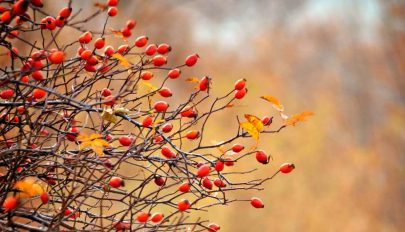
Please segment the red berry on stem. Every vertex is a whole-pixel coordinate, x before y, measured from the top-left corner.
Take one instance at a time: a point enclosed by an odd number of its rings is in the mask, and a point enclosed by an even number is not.
[[[256,157],[257,161],[263,164],[267,164],[269,161],[269,157],[266,153],[265,151],[259,150],[260,151],[256,151]]]
[[[266,116],[261,119],[263,120],[261,120],[264,126],[268,126],[271,125],[272,121],[272,117],[268,116]]]
[[[113,96],[111,95],[104,98],[104,104],[108,106],[111,106],[115,104],[116,102],[116,98]]]
[[[225,163],[220,160],[218,160],[215,165],[215,170],[219,172],[223,170],[225,165],[223,164]]]
[[[84,33],[79,37],[79,42],[84,44],[88,44],[92,39],[92,33],[88,31]]]
[[[211,180],[210,180],[206,177],[205,177],[202,182],[202,185],[206,188],[210,190],[213,188],[213,184]]]
[[[245,88],[241,90],[235,90],[235,98],[237,99],[241,99],[246,95],[247,91],[247,89]]]
[[[165,65],[167,62],[167,58],[164,56],[161,55],[157,55],[152,58],[152,62],[154,66],[159,67]]]
[[[112,93],[112,91],[111,90],[107,88],[103,88],[101,92],[102,96],[106,97],[111,95]]]
[[[262,200],[256,197],[252,197],[254,198],[251,198],[251,205],[256,208],[264,208],[264,204],[263,204]]]
[[[150,116],[148,115],[144,117],[142,122],[142,126],[147,127],[151,126],[153,122],[153,118]]]
[[[125,54],[123,53],[127,52],[128,48],[128,45],[126,44],[119,46],[117,50],[118,53],[121,54]]]
[[[142,36],[138,37],[135,41],[135,46],[140,47],[142,47],[146,45],[148,41],[148,37],[146,36]]]
[[[5,208],[7,212],[8,211],[12,210],[16,208],[18,204],[18,202],[17,198],[13,196],[10,196],[6,198],[3,204],[3,208]]]
[[[97,49],[100,49],[104,47],[105,43],[105,38],[99,38],[97,39],[96,39],[94,43],[94,47]]]
[[[165,112],[168,108],[169,106],[167,102],[161,101],[159,101],[154,104],[154,109],[158,112]]]
[[[168,133],[173,129],[173,125],[169,122],[165,124],[161,127],[162,132],[167,133]]]
[[[200,132],[196,130],[192,130],[192,131],[187,132],[186,137],[188,139],[193,140],[198,138],[200,134]]]
[[[107,12],[110,17],[113,17],[117,15],[118,11],[119,10],[115,7],[110,7]]]
[[[209,164],[205,164],[201,166],[198,169],[197,174],[199,177],[203,177],[207,176],[210,172],[211,168]]]
[[[145,50],[145,54],[149,56],[151,56],[155,54],[157,50],[157,45],[155,44],[151,44],[147,46]]]
[[[34,89],[32,93],[33,93],[33,97],[38,100],[39,99],[41,99],[45,97],[46,95],[46,91],[42,89],[36,88],[38,89]]]
[[[107,4],[110,6],[117,6],[119,1],[120,0],[108,0]]]
[[[214,232],[220,230],[220,226],[218,224],[214,223],[210,223],[208,226],[209,229],[207,230],[210,232]]]
[[[157,175],[157,177],[156,175],[154,181],[157,186],[164,186],[166,182],[166,178],[165,178],[161,176]]]
[[[246,80],[245,79],[241,79],[237,81],[236,80],[235,87],[234,85],[235,90],[240,90],[244,89],[246,84]]]
[[[177,205],[179,210],[181,211],[185,211],[190,208],[190,202],[188,200],[184,199],[180,201],[180,203],[179,201]]]
[[[6,99],[8,99],[12,98],[14,95],[14,91],[11,89],[6,89],[0,92],[0,98],[8,100]]]
[[[64,17],[66,20],[71,14],[72,10],[73,9],[69,7],[66,7],[62,8],[59,12],[59,16]]]
[[[172,79],[175,79],[179,77],[181,73],[181,70],[177,68],[173,69],[168,72],[168,77]]]
[[[159,91],[159,94],[163,97],[171,97],[172,95],[172,91],[170,89],[166,87],[162,87]]]
[[[237,153],[241,151],[245,148],[243,145],[239,144],[234,144],[232,147],[232,151]]]
[[[151,221],[155,223],[157,223],[163,220],[164,216],[162,213],[155,213],[151,216],[150,221]]]
[[[115,52],[113,47],[111,46],[107,46],[106,48],[105,46],[104,53],[105,55],[111,57],[114,53]]]
[[[142,211],[140,212],[138,212],[136,216],[137,216],[137,221],[140,222],[146,222],[148,220],[149,216],[150,216],[148,212]]]
[[[209,87],[210,78],[208,76],[204,76],[200,81],[199,83],[199,87],[200,91],[206,91]]]
[[[133,140],[131,137],[127,136],[121,136],[119,139],[120,144],[123,146],[130,146],[132,144]]]
[[[285,163],[281,165],[279,170],[283,173],[289,173],[293,170],[295,169],[295,165],[290,163]]]
[[[49,57],[50,62],[52,62],[54,64],[59,64],[63,62],[65,57],[65,53],[62,51],[58,51],[51,53],[51,55]]]
[[[49,194],[47,192],[43,192],[40,196],[40,198],[43,204],[44,204],[48,203],[49,199]]]
[[[134,20],[128,20],[126,23],[126,28],[131,29],[133,29],[136,25],[136,21]]]
[[[179,191],[184,193],[189,191],[190,189],[190,184],[187,182],[185,182],[181,184],[178,188]]]
[[[160,54],[165,54],[171,51],[171,46],[167,44],[160,44],[157,49],[157,52]]]
[[[171,150],[168,146],[163,146],[161,149],[161,154],[165,157],[169,159],[172,158],[176,158],[176,153]]]
[[[109,182],[109,185],[114,188],[118,188],[122,186],[124,186],[124,180],[123,182],[122,178],[118,177],[112,177]]]
[[[188,56],[185,61],[185,64],[190,67],[196,64],[199,58],[199,55],[197,54],[193,54],[189,56]]]

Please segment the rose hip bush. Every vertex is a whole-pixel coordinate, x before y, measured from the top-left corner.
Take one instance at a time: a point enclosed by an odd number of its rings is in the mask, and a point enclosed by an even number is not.
[[[253,195],[251,199],[228,199],[228,192],[252,189],[261,190],[262,184],[280,173],[290,173],[295,165],[287,163],[276,169],[267,177],[240,182],[234,180],[243,175],[245,180],[258,168],[268,168],[270,157],[266,151],[258,149],[261,135],[280,132],[284,128],[303,120],[313,113],[305,112],[289,117],[283,113],[284,107],[276,98],[269,95],[261,97],[275,108],[283,123],[271,130],[272,117],[266,116],[261,119],[253,115],[235,116],[235,135],[220,142],[206,142],[206,126],[212,115],[225,110],[247,95],[246,80],[240,79],[222,96],[210,97],[212,82],[208,76],[187,78],[182,75],[182,70],[188,69],[197,64],[200,58],[196,53],[184,58],[184,63],[169,67],[167,63],[172,49],[167,43],[155,44],[145,35],[133,35],[136,22],[130,19],[117,31],[106,26],[119,12],[119,0],[110,0],[106,3],[96,3],[92,14],[83,9],[71,9],[71,1],[55,15],[45,11],[41,0],[28,0],[8,1],[0,1],[0,47],[8,53],[0,55],[4,65],[0,70],[0,230],[5,231],[104,231],[112,230],[145,231],[220,231],[220,225],[203,219],[195,220],[188,216],[216,205],[224,205],[238,201],[256,208],[263,208],[265,202]],[[167,87],[167,83],[176,81],[197,86],[185,99],[177,99],[175,104],[170,98],[176,98],[176,92]],[[61,44],[60,32],[65,28],[77,30],[82,34],[68,43]],[[96,16],[105,17],[105,22],[100,31],[86,31],[86,27]],[[234,167],[240,162],[247,162],[252,165],[252,170],[241,170]],[[111,46],[109,41],[118,37],[123,44],[117,48]],[[255,146],[247,146],[245,140],[257,141]],[[159,80],[159,86],[154,86],[150,79]],[[28,38],[40,38],[37,42]]]

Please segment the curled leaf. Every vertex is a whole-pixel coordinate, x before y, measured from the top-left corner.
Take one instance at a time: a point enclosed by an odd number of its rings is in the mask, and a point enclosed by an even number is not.
[[[309,111],[305,111],[298,114],[294,115],[290,117],[285,121],[285,125],[287,126],[290,125],[294,125],[299,122],[303,121],[309,116],[315,115],[314,114],[314,113]]]
[[[186,82],[194,83],[198,83],[201,81],[196,77],[190,77],[186,79]]]
[[[112,55],[112,56],[118,60],[120,65],[124,66],[126,68],[130,68],[131,66],[130,61],[129,63],[128,59],[121,55],[117,53]]]
[[[154,86],[148,82],[143,82],[145,81],[141,82],[142,84],[149,88],[149,92],[152,92],[157,90],[158,88]]]
[[[273,108],[274,108],[279,111],[281,112],[284,111],[284,107],[278,99],[273,96],[269,95],[265,95],[267,96],[261,96],[261,98],[271,103],[272,103]]]
[[[23,179],[16,182],[14,186],[14,188],[18,190],[17,197],[20,198],[25,198],[37,196],[43,193],[44,192],[44,188],[43,187],[40,183],[38,179],[33,177],[27,177]]]

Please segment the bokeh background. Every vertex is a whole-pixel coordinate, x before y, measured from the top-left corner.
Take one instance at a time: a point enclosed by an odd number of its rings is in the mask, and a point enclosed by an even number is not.
[[[167,42],[174,48],[170,58],[173,63],[181,63],[187,55],[196,52],[202,57],[197,66],[184,76],[197,76],[208,75],[213,78],[213,95],[220,94],[233,86],[234,81],[243,77],[248,79],[249,94],[233,108],[218,117],[208,125],[210,139],[218,141],[233,133],[228,129],[236,126],[236,119],[228,116],[234,114],[277,115],[270,105],[258,98],[263,95],[274,95],[285,105],[287,115],[307,110],[313,111],[316,115],[305,122],[276,134],[262,138],[260,147],[272,154],[274,158],[269,166],[262,166],[255,175],[259,177],[271,175],[282,162],[294,162],[298,168],[291,174],[278,177],[265,185],[266,190],[258,192],[242,192],[232,197],[249,199],[253,194],[265,200],[266,208],[258,210],[243,202],[213,208],[201,215],[221,225],[224,231],[242,232],[247,231],[382,231],[387,232],[400,231],[405,228],[405,58],[405,2],[397,0],[174,0],[167,1],[149,0],[120,0],[120,14],[111,20],[110,26],[119,29],[127,19],[132,18],[138,21],[133,37],[146,34],[155,43]],[[87,29],[101,29],[105,19],[104,15],[87,25]],[[92,8],[95,1],[74,1],[74,8]],[[67,1],[53,1],[50,10],[56,13]],[[242,170],[249,165],[241,163],[234,167]],[[172,88],[182,91],[184,83],[180,83]],[[275,119],[274,128],[281,121]]]

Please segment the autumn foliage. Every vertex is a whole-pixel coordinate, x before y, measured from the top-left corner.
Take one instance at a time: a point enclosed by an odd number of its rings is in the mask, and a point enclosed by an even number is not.
[[[264,178],[240,182],[233,177],[240,175],[247,176],[256,169],[271,164],[271,155],[258,148],[263,135],[280,132],[284,128],[302,121],[314,113],[306,111],[292,116],[284,115],[284,106],[274,96],[264,95],[263,107],[273,106],[277,115],[284,123],[273,126],[271,115],[260,118],[247,112],[243,117],[228,115],[235,120],[235,136],[214,143],[206,137],[206,124],[216,112],[225,111],[248,94],[246,79],[240,79],[222,96],[211,97],[209,89],[214,88],[210,77],[186,77],[180,72],[198,64],[200,56],[195,53],[184,58],[184,62],[176,65],[168,65],[172,49],[167,43],[155,44],[146,35],[135,35],[136,21],[130,19],[119,29],[108,28],[108,23],[119,11],[119,0],[94,4],[97,11],[93,14],[86,14],[84,9],[73,9],[70,2],[55,15],[44,12],[41,0],[0,2],[0,45],[9,52],[1,57],[7,60],[7,66],[0,68],[0,228],[5,230],[40,231],[63,231],[82,230],[91,231],[114,230],[183,231],[220,231],[220,225],[204,220],[193,220],[188,216],[199,210],[206,210],[211,206],[240,201],[248,207],[263,208],[265,202],[253,195],[251,199],[231,199],[226,196],[228,192],[262,188],[264,183],[280,173],[290,173],[296,166],[287,162]],[[172,100],[177,94],[165,85],[176,81],[195,86],[195,91],[189,93],[187,98]],[[73,28],[81,32],[80,36],[65,44],[59,43],[58,33],[66,27]],[[86,24],[99,15],[106,19],[101,31],[86,31]],[[253,170],[243,171],[236,167],[238,162],[249,162]],[[21,34],[39,35],[42,41],[28,41]],[[116,49],[108,43],[113,38],[122,40],[122,45]],[[151,83],[150,79],[159,79],[160,84],[156,86]],[[253,139],[253,146],[244,143]],[[20,46],[14,47],[15,41],[19,41]],[[75,19],[84,14],[85,19]]]

